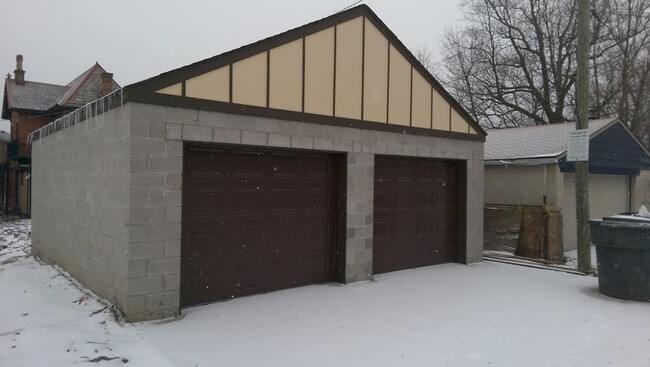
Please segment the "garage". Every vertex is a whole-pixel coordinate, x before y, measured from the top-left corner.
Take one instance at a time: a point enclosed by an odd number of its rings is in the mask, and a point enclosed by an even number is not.
[[[190,306],[245,295],[333,280],[334,269],[336,226],[336,157],[332,155],[277,150],[231,149],[192,144],[185,147],[184,176],[183,219],[181,246],[181,306]]]
[[[457,261],[458,253],[458,209],[459,189],[458,164],[452,161],[399,158],[378,156],[375,161],[374,236],[373,269],[375,274]]]
[[[317,283],[366,281],[383,272],[449,262],[470,263],[482,261],[483,167],[485,132],[369,7],[360,5],[316,21],[127,86],[31,134],[33,162],[32,247],[33,255],[61,266],[91,290],[115,304],[129,322],[178,316],[185,307]]]

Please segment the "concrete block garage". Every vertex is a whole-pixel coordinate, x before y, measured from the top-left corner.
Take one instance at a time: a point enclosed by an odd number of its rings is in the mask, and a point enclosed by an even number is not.
[[[127,86],[32,134],[33,164],[33,253],[62,267],[92,290],[114,303],[131,322],[178,315],[184,307],[308,284],[367,280],[379,273],[449,262],[471,263],[482,260],[483,152],[485,133],[367,6],[359,6],[267,39]]]

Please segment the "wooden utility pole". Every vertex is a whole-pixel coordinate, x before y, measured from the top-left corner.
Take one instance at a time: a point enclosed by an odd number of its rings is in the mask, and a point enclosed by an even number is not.
[[[588,129],[589,77],[590,25],[591,5],[589,0],[578,0],[577,33],[577,76],[576,85],[577,111],[576,130]],[[577,235],[578,269],[587,272],[592,272],[589,228],[588,224],[589,214],[588,169],[588,160],[575,162],[576,168],[575,172]]]

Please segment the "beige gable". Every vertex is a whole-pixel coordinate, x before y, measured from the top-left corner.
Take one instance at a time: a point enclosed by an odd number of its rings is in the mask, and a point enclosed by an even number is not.
[[[169,95],[182,96],[182,83],[177,83],[177,84],[158,90],[157,93],[165,94]]]
[[[269,81],[269,107],[285,110],[296,111],[302,111],[302,69],[303,43],[301,39],[270,50],[270,59],[269,68],[270,72]]]
[[[305,40],[305,110],[304,112],[329,116],[333,116],[334,80],[334,28],[330,28],[306,37]]]
[[[438,86],[431,83],[428,74],[420,72],[421,67],[412,63],[412,56],[403,52],[402,46],[392,43],[393,37],[383,29],[378,28],[372,20],[363,16],[357,17],[302,36],[287,37],[286,43],[273,46],[265,50],[262,42],[258,52],[221,66],[214,70],[162,89],[158,93],[280,110],[424,129],[478,135],[477,131],[440,90]]]
[[[229,101],[229,94],[230,88],[229,84],[230,66],[226,66],[190,79],[186,81],[186,97],[227,102]]]

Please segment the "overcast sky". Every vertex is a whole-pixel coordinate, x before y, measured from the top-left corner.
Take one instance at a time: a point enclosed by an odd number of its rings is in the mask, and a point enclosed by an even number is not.
[[[114,78],[122,87],[173,69],[219,54],[328,16],[356,2],[356,0],[237,0],[233,1],[215,0],[113,0],[109,1],[87,0],[2,0],[4,16],[0,24],[0,72],[5,75],[14,71],[16,54],[24,54],[25,80],[61,84],[66,84],[98,61]],[[411,51],[425,47],[431,52],[434,60],[438,60],[439,42],[446,28],[456,26],[462,16],[457,0],[364,0]],[[8,122],[0,120],[0,130],[9,131]]]

